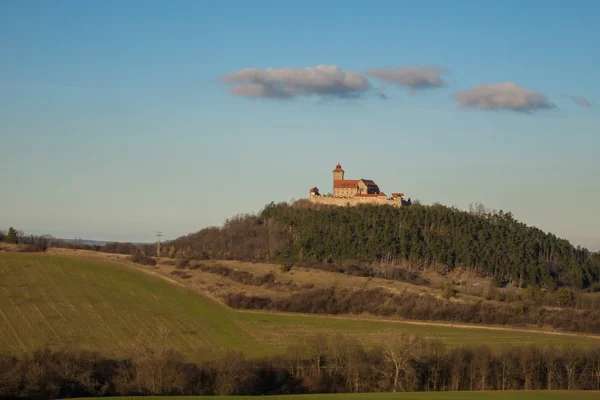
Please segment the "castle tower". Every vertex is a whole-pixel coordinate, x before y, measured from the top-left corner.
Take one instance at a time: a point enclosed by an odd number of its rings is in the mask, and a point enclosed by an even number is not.
[[[344,171],[339,163],[338,163],[333,171],[333,179],[334,181],[339,180],[344,180]]]

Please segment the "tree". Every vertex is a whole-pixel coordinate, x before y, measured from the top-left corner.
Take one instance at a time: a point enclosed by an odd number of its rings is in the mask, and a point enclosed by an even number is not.
[[[424,342],[421,338],[410,336],[406,334],[391,334],[388,338],[382,341],[381,349],[384,365],[384,369],[381,374],[389,379],[392,387],[392,392],[412,390],[415,390],[414,386],[418,380],[412,363],[419,359],[422,354],[424,346]]]
[[[491,365],[492,359],[492,355],[490,349],[486,347],[481,347],[475,350],[474,358],[474,362],[477,373],[480,380],[480,390],[485,391],[489,372]]]
[[[562,359],[563,367],[566,373],[567,384],[566,390],[572,390],[577,389],[577,387],[581,378],[581,368],[584,362],[585,358],[582,351],[572,345],[570,345],[563,349]]]
[[[573,295],[570,289],[568,288],[563,287],[558,289],[556,295],[557,302],[559,306],[568,306],[572,304],[573,300]]]
[[[18,235],[17,230],[12,227],[10,227],[6,236],[4,239],[5,242],[14,244],[18,243]]]

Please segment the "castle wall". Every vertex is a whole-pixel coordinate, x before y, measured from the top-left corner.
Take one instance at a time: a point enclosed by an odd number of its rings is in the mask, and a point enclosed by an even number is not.
[[[357,198],[345,198],[325,196],[319,196],[311,194],[309,198],[310,201],[316,204],[332,205],[339,206],[355,206],[361,204],[391,205],[398,207],[402,207],[402,203],[400,199],[396,200],[389,200],[386,198],[361,197]]]

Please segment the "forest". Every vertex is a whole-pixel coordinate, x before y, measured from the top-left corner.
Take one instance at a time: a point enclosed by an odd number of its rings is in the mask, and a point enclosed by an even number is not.
[[[20,356],[0,355],[0,398],[32,398],[45,399],[79,397],[160,395],[261,395],[315,393],[351,393],[380,392],[514,390],[600,390],[600,349],[571,347],[555,348],[530,346],[525,348],[507,347],[498,351],[485,347],[446,349],[442,343],[408,335],[394,335],[373,348],[365,348],[344,336],[328,337],[317,335],[299,343],[291,343],[284,354],[263,359],[246,359],[239,352],[215,350],[205,362],[186,362],[180,354],[162,349],[140,346],[117,359],[105,357],[97,353],[71,347],[53,350],[44,349]]]
[[[516,220],[510,212],[490,211],[481,208],[465,211],[437,204],[432,206],[416,204],[401,208],[388,206],[364,205],[353,207],[319,206],[301,200],[292,204],[282,203],[269,203],[260,213],[239,215],[229,219],[220,227],[210,227],[176,239],[166,244],[178,257],[201,259],[213,258],[277,262],[310,266],[329,266],[334,269],[351,263],[366,271],[373,265],[387,266],[402,265],[410,271],[433,270],[443,275],[458,268],[468,269],[493,278],[496,285],[501,286],[511,283],[519,287],[535,286],[553,291],[562,286],[580,289],[599,290],[600,256],[556,236]]]

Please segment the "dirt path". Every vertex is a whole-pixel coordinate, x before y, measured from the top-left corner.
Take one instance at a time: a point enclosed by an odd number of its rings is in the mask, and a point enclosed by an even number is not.
[[[265,310],[241,310],[231,308],[220,302],[222,305],[235,312],[242,313],[265,314],[287,316],[305,316],[309,317],[346,320],[378,322],[395,323],[417,325],[422,325],[438,327],[445,327],[463,329],[480,329],[502,331],[506,331],[541,334],[549,334],[553,335],[582,337],[600,340],[600,335],[544,330],[540,330],[500,326],[465,324],[458,323],[458,324],[438,322],[396,319],[345,315],[319,314],[301,313],[285,312]]]

